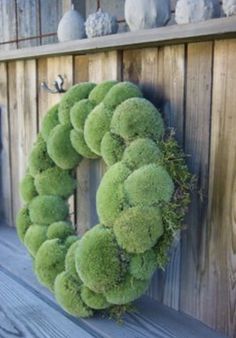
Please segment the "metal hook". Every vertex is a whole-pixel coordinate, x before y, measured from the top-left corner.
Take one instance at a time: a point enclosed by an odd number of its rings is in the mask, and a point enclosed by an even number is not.
[[[49,92],[53,94],[61,93],[65,93],[67,91],[63,88],[64,82],[64,78],[59,74],[56,79],[53,83],[53,85],[55,89],[53,89],[49,88],[47,83],[46,82],[42,82],[40,86]]]

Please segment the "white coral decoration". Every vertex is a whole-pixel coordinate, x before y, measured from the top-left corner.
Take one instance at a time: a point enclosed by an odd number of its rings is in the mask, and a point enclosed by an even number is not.
[[[175,19],[178,24],[185,24],[187,23],[203,21],[219,16],[220,8],[219,0],[178,0],[176,6]]]
[[[170,4],[170,0],[126,0],[125,5],[125,18],[128,25],[131,31],[135,31],[144,29],[148,29],[156,27],[163,26],[169,21],[171,15]]]
[[[228,16],[236,15],[236,0],[223,0],[223,9],[227,17]]]
[[[107,35],[116,33],[118,29],[118,24],[116,18],[112,16],[109,13],[103,12],[100,8],[96,13],[89,15],[86,22],[85,23],[85,28],[88,38],[90,38]]]

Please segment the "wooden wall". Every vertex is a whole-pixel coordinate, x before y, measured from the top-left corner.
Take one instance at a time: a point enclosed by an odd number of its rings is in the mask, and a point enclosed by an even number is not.
[[[235,61],[236,49],[236,39],[231,39],[140,49],[135,50],[113,51],[86,55],[49,57],[36,60],[14,61],[0,64],[0,96],[2,141],[2,185],[3,197],[2,204],[6,222],[14,227],[16,213],[20,206],[18,184],[24,173],[29,152],[44,115],[49,107],[60,99],[60,95],[51,95],[39,87],[42,80],[51,84],[59,72],[65,77],[67,88],[76,82],[91,81],[99,82],[106,79],[130,80],[140,85],[146,97],[159,107],[168,126],[175,128],[177,138],[188,156],[188,165],[197,178],[197,188],[192,197],[192,202],[185,228],[181,234],[177,234],[171,256],[171,260],[165,272],[158,271],[154,277],[149,295],[174,308],[189,314],[201,320],[211,327],[226,333],[231,337],[236,337],[236,224],[235,220],[236,202],[235,194],[236,190],[236,65]],[[72,210],[77,201],[74,217],[77,221],[80,233],[98,221],[95,211],[95,193],[104,169],[104,164],[100,161],[90,162],[84,159],[78,170],[79,187],[77,194],[71,201]]]

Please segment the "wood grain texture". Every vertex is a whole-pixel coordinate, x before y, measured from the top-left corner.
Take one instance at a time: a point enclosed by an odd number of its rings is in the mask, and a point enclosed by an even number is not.
[[[58,24],[63,14],[63,1],[61,0],[55,0],[45,1],[39,0],[40,2],[40,11],[41,11],[39,19],[40,21],[41,34],[43,35],[45,34],[58,32],[57,31]],[[55,36],[46,37],[42,37],[41,40],[41,44],[47,44],[54,43],[58,41],[56,34]]]
[[[189,168],[196,177],[196,185],[195,190],[192,194],[192,202],[190,206],[189,214],[186,220],[187,224],[187,228],[182,232],[181,263],[181,290],[180,309],[185,312],[199,318],[201,311],[200,307],[205,305],[205,299],[201,305],[200,296],[200,290],[202,286],[202,259],[209,244],[205,239],[209,230],[207,218],[208,184],[209,170],[210,134],[211,108],[212,100],[211,96],[212,86],[213,42],[202,42],[204,43],[188,44],[187,55],[186,97],[185,136],[185,152],[188,156],[187,160]],[[211,306],[211,312],[214,313],[215,308]],[[204,297],[208,297],[207,292]]]
[[[15,4],[15,0],[0,0],[0,11],[1,15],[0,26],[0,42],[4,42],[11,41],[16,39],[16,25]],[[0,50],[4,50],[6,51],[12,49],[16,49],[16,42],[9,44],[0,45]]]
[[[12,211],[12,197],[11,174],[11,162],[10,153],[11,149],[10,136],[9,111],[8,92],[8,84],[7,63],[0,63],[0,119],[0,137],[1,135],[0,144],[0,167],[1,165],[0,171],[1,175],[0,180],[1,181],[0,186],[1,206],[0,208],[2,217],[4,218],[6,223],[10,226],[14,225],[13,224]]]

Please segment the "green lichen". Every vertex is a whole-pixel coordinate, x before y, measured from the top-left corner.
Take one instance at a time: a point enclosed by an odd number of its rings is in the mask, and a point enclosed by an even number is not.
[[[65,93],[60,102],[59,109],[59,115],[58,113],[60,123],[63,124],[71,125],[70,118],[70,111],[74,104],[83,99],[89,98],[88,97],[91,91],[95,86],[95,84],[91,83],[81,83],[73,86]]]
[[[91,101],[87,99],[84,99],[74,104],[70,111],[70,118],[73,128],[78,131],[82,131],[84,130],[84,126],[86,119],[95,106]]]
[[[102,102],[105,97],[111,88],[118,83],[117,81],[113,81],[107,80],[109,81],[104,81],[99,84],[90,92],[89,99],[90,100],[96,105],[97,105]]]
[[[30,218],[33,224],[43,224],[48,225],[55,222],[66,219],[68,215],[69,211],[68,205],[61,197],[57,196],[51,196],[41,195],[43,196],[38,196],[33,199],[29,205],[29,210]]]
[[[49,136],[52,129],[59,124],[58,114],[58,110],[59,104],[56,104],[50,109],[44,117],[42,122],[41,133],[44,140],[47,141]]]
[[[142,253],[151,248],[155,245],[158,239],[163,233],[163,226],[160,209],[157,207],[135,207],[124,210],[116,221],[113,228],[118,244],[129,253]]]
[[[129,142],[137,138],[150,138],[154,140],[159,140],[163,137],[164,133],[164,125],[163,120],[159,112],[154,105],[145,99],[141,98],[131,98],[120,104],[116,109],[113,116],[111,123],[111,131],[116,134],[124,138],[125,141]]]
[[[125,145],[122,139],[118,136],[109,132],[107,132],[104,136],[101,143],[101,154],[104,160],[108,166],[111,166],[116,163],[120,161],[121,161],[125,149]]]
[[[82,301],[81,296],[81,284],[72,276],[67,272],[64,271],[58,275],[55,281],[55,296],[57,301],[65,311],[74,316],[79,317],[89,317],[93,314],[92,310],[88,308],[86,304]]]
[[[84,303],[90,308],[97,310],[107,309],[110,305],[107,301],[103,294],[99,294],[94,292],[88,288],[84,285],[83,285],[81,289],[81,297]]]
[[[53,239],[57,238],[63,240],[65,240],[67,237],[72,235],[75,234],[75,231],[72,226],[71,222],[64,221],[60,221],[58,222],[53,223],[48,227],[47,234],[47,238],[49,239]]]
[[[87,144],[91,150],[95,153],[99,155],[101,155],[101,145],[102,139],[106,132],[108,132],[110,128],[110,123],[112,118],[113,112],[114,111],[108,108],[102,103],[99,104],[99,105],[95,107],[93,111],[90,113],[85,122],[84,131],[84,137]]]
[[[42,284],[48,288],[53,292],[54,288],[54,282],[58,274],[64,271],[65,264],[66,248],[64,245],[62,245],[59,239],[51,239],[53,240],[48,240],[43,243],[40,247],[36,255],[35,260],[35,271],[38,279]]]
[[[71,143],[76,152],[85,158],[91,159],[95,159],[98,158],[98,155],[93,152],[88,146],[85,141],[83,131],[77,131],[73,129],[72,131],[71,129],[70,137]]]
[[[69,248],[66,255],[65,262],[65,270],[71,275],[75,278],[79,278],[78,274],[76,270],[75,259],[75,253],[78,247],[79,243],[79,239],[77,237],[77,241],[74,242]]]
[[[124,101],[131,98],[136,97],[141,97],[143,96],[140,90],[137,86],[130,82],[120,82],[112,87],[107,94],[104,99],[103,102],[106,106],[112,109],[116,108],[119,105]]]
[[[170,176],[164,167],[159,165],[151,164],[142,167],[136,170],[128,177],[124,183],[124,188],[130,205],[135,206],[137,205],[142,206],[149,206],[156,205],[161,202],[168,202],[170,201],[174,191],[174,184]]]
[[[42,244],[47,240],[47,226],[37,225],[33,225],[29,227],[25,235],[24,239],[24,243],[28,250],[30,254],[34,257],[36,256],[37,252]]]
[[[121,162],[119,162],[114,165],[107,171],[103,177],[99,187],[97,191],[96,202],[97,210],[101,223],[108,227],[112,227],[115,220],[125,207],[126,203],[125,192],[124,194],[123,184],[125,180],[129,175],[131,171]]]
[[[18,211],[16,218],[16,227],[18,236],[23,244],[24,242],[24,237],[26,232],[32,223],[31,219],[30,218],[29,211],[28,207],[24,207]]]
[[[33,147],[33,148],[30,154],[28,164],[29,168],[29,172],[33,177],[39,173],[49,168],[54,166],[54,164],[52,160],[48,155],[46,142],[42,139],[41,134]]]
[[[71,128],[65,125],[57,125],[51,132],[47,143],[47,147],[48,153],[57,166],[64,170],[68,169],[72,169],[78,165],[82,158],[75,150],[72,146],[70,139],[70,134]]]
[[[101,293],[112,288],[121,281],[125,271],[123,259],[123,253],[118,246],[111,230],[107,229],[100,225],[97,225],[85,234],[79,242],[75,255],[76,267],[79,276],[85,285],[90,289],[95,292]]]
[[[140,297],[143,293],[147,290],[149,282],[146,280],[138,280],[128,274],[124,280],[124,281],[114,288],[113,289],[106,292],[105,295],[106,298],[109,303],[114,304],[120,305],[129,303]]]
[[[145,165],[153,163],[158,163],[159,159],[161,158],[161,154],[160,150],[155,142],[150,139],[144,138],[139,138],[134,141],[126,148],[122,159],[127,166],[128,167],[132,170],[138,169],[139,168]]]
[[[21,197],[25,202],[29,202],[35,197],[36,197],[38,193],[37,192],[35,186],[34,179],[30,174],[26,174],[24,178],[22,180],[20,184],[20,189]]]
[[[152,249],[150,249],[141,254],[135,254],[131,256],[130,262],[129,271],[132,276],[137,279],[145,280],[149,280],[152,276],[157,267],[156,252]]]
[[[41,195],[57,195],[62,197],[67,198],[72,195],[74,190],[76,186],[76,182],[75,180],[71,175],[69,171],[63,170],[57,167],[53,167],[46,170],[35,176],[35,186],[37,190],[37,192]]]

